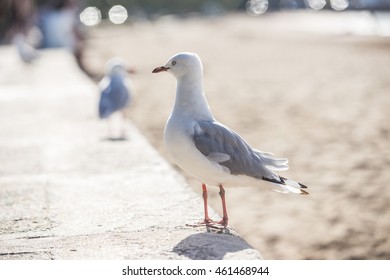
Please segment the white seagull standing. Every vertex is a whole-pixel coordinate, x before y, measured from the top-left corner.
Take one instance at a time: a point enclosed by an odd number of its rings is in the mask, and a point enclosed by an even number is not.
[[[288,160],[283,158],[276,158],[273,154],[253,149],[235,132],[217,121],[210,111],[203,89],[203,67],[200,59],[197,54],[184,52],[175,55],[163,66],[154,69],[153,74],[165,71],[172,73],[177,79],[176,97],[173,109],[165,127],[164,136],[165,145],[174,161],[187,173],[202,183],[205,216],[203,222],[206,226],[219,225],[226,227],[228,223],[228,216],[226,207],[224,186],[260,186],[264,180],[279,187],[280,191],[285,193],[308,194],[305,190],[306,186],[302,184],[280,176],[273,171],[288,170]],[[223,217],[221,221],[216,223],[209,218],[207,207],[207,185],[219,186],[223,212]]]
[[[13,42],[16,47],[16,48],[21,59],[26,63],[31,63],[36,59],[39,57],[39,53],[33,46],[28,43],[26,37],[21,33],[17,33],[13,39]]]
[[[100,90],[99,111],[99,117],[102,119],[109,119],[114,113],[118,113],[122,124],[121,135],[122,139],[126,137],[126,132],[124,120],[125,120],[125,109],[128,107],[131,100],[131,89],[130,80],[126,72],[133,73],[133,70],[128,69],[125,61],[120,58],[111,58],[106,64],[106,74],[99,84]]]

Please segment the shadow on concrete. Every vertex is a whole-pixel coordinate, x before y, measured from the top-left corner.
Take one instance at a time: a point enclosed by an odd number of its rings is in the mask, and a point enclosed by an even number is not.
[[[127,137],[105,137],[107,138],[103,138],[102,141],[117,142],[127,141],[130,139]]]
[[[190,259],[195,260],[220,260],[224,259],[227,254],[232,253],[238,253],[245,250],[249,249],[252,251],[253,249],[248,243],[241,238],[233,235],[227,234],[207,232],[190,235],[181,241],[173,248],[173,252],[179,255],[184,256]]]

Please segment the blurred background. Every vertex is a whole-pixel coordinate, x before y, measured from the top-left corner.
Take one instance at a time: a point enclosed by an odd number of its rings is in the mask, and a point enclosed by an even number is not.
[[[153,75],[151,70],[164,64],[176,52],[189,51],[199,53],[204,65],[206,95],[215,117],[242,135],[254,147],[290,159],[290,170],[281,174],[309,185],[310,196],[300,197],[284,195],[253,187],[228,189],[226,194],[231,225],[267,259],[390,259],[390,112],[390,0],[237,0],[201,1],[91,0],[87,1],[57,0],[36,1],[22,0],[0,0],[0,41],[3,45],[14,44],[24,61],[32,65],[39,56],[34,53],[46,48],[66,48],[72,53],[80,68],[96,82],[103,76],[105,62],[115,56],[123,57],[137,73],[131,76],[135,99],[127,114],[160,153],[173,165],[162,143],[163,130],[174,101],[175,83],[173,78],[165,74]],[[212,207],[221,213],[217,189],[210,188]],[[200,193],[200,184],[187,177],[194,190]]]

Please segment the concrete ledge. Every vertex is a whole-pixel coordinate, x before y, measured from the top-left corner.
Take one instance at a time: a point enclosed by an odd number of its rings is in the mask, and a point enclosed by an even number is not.
[[[203,215],[201,198],[188,187],[185,181],[150,145],[133,125],[129,124],[129,141],[105,141],[106,126],[96,119],[97,87],[79,71],[72,57],[64,51],[49,51],[42,54],[41,58],[31,65],[25,65],[20,62],[15,51],[9,47],[1,47],[0,60],[4,62],[0,75],[0,177],[0,259],[261,259],[261,255],[237,235],[209,233],[203,228],[186,228],[185,223],[194,222]]]

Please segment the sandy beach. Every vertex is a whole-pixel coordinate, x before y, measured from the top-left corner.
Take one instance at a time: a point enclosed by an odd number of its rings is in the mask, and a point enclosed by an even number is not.
[[[153,22],[142,21],[120,26],[106,24],[90,29],[84,61],[90,71],[102,75],[105,61],[114,56],[123,56],[137,72],[132,78],[135,97],[128,115],[159,152],[171,163],[162,141],[163,130],[174,101],[175,79],[169,74],[151,74],[154,68],[164,64],[175,53],[189,51],[198,53],[203,60],[205,93],[215,118],[238,132],[252,147],[290,159],[290,170],[279,174],[309,185],[310,196],[285,195],[273,192],[270,184],[264,183],[263,188],[246,187],[226,189],[230,223],[248,242],[262,253],[265,259],[390,259],[390,124],[390,37],[359,33],[363,28],[352,25],[353,17],[348,14],[326,13],[306,14],[272,13],[263,17],[252,17],[242,14],[227,15],[223,17],[178,19],[171,17],[163,17]],[[217,188],[210,188],[211,206],[221,214],[221,207]],[[200,194],[200,183],[188,178],[189,185]],[[371,16],[366,14],[358,14],[359,18]]]

